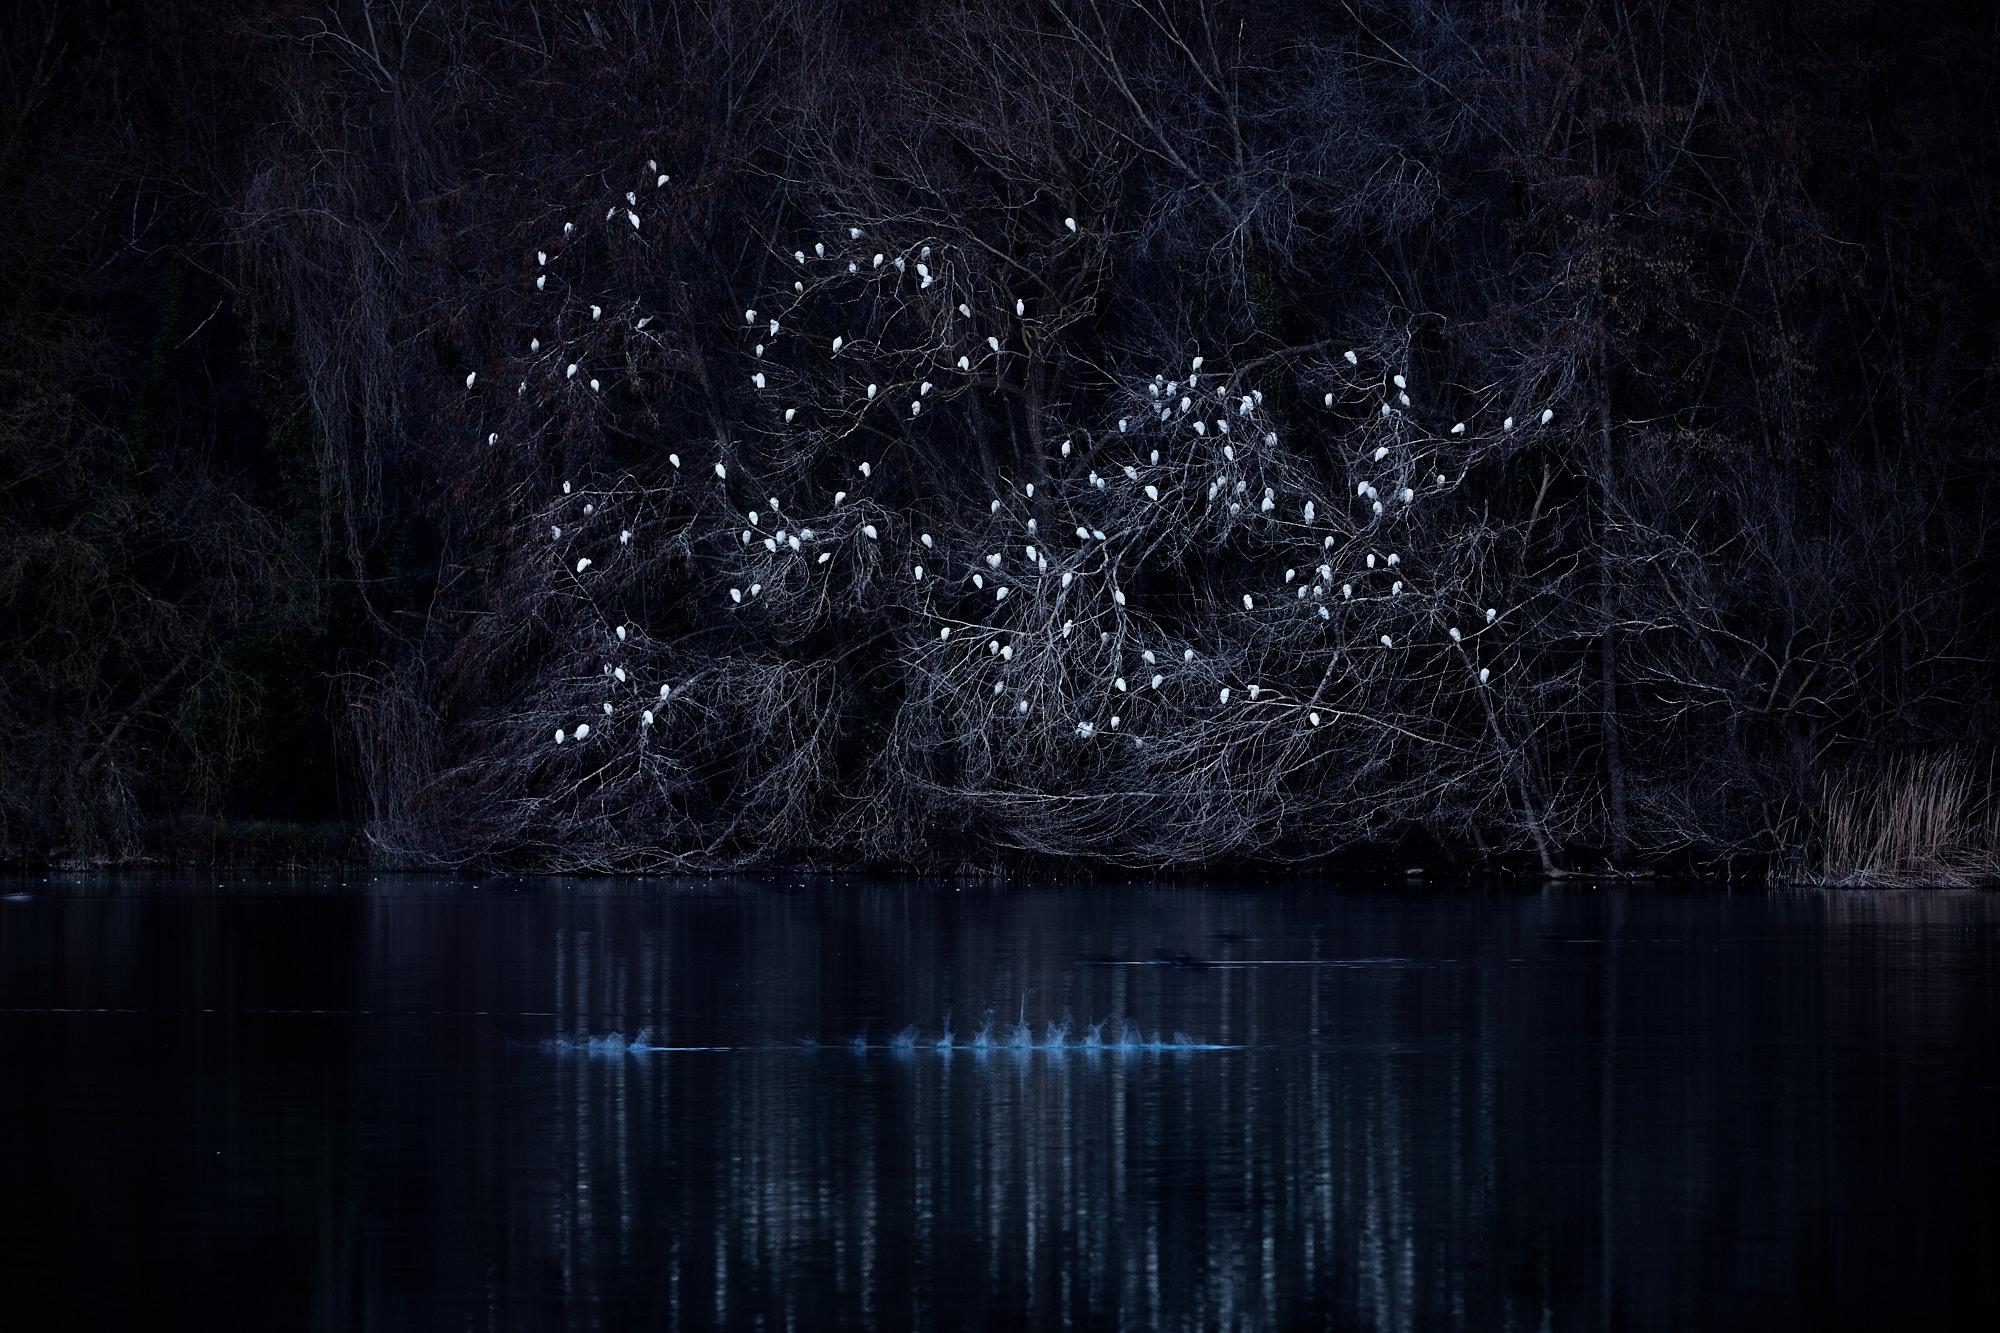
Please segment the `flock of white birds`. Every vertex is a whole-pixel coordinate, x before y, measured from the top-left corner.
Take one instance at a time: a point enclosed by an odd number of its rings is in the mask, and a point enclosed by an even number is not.
[[[1047,461],[1055,486],[1004,485],[989,503],[989,549],[954,552],[917,521],[874,502],[878,465],[864,459],[818,520],[799,518],[773,493],[738,508],[735,496],[750,485],[721,453],[712,464],[713,504],[731,514],[742,576],[718,593],[732,612],[757,607],[791,561],[824,577],[860,543],[880,565],[906,569],[932,631],[914,629],[913,654],[952,653],[942,674],[988,694],[991,715],[1027,718],[1035,692],[1009,674],[1018,652],[1049,654],[1083,630],[1130,659],[1092,696],[1091,715],[1060,719],[1063,727],[1086,742],[1119,734],[1137,746],[1123,700],[1171,691],[1176,661],[1185,669],[1198,660],[1193,644],[1130,642],[1147,623],[1128,613],[1128,585],[1142,581],[1145,543],[1092,524],[1078,502],[1098,494],[1098,509],[1154,536],[1156,526],[1263,524],[1273,542],[1311,553],[1266,585],[1239,593],[1242,615],[1271,618],[1304,615],[1324,623],[1384,599],[1420,598],[1419,577],[1392,544],[1400,513],[1464,480],[1436,467],[1445,443],[1468,439],[1469,421],[1409,442],[1396,433],[1350,458],[1352,512],[1336,512],[1342,501],[1259,484],[1258,456],[1280,442],[1262,390],[1206,368],[1206,357],[1193,354],[1185,368],[1130,385],[1100,431],[1072,432]],[[1001,298],[981,317],[972,303],[975,284],[940,242],[896,254],[872,248],[861,226],[847,226],[844,244],[816,240],[791,250],[792,291],[741,312],[753,365],[747,380],[776,431],[812,431],[827,414],[841,437],[879,404],[899,403],[908,421],[921,417],[927,403],[1003,373],[1033,322],[1026,297]],[[833,336],[816,355],[798,325],[810,292],[831,277],[873,282],[899,299],[943,284],[962,300],[919,298],[937,310],[938,337],[914,359],[860,328]],[[664,682],[653,696],[615,659],[602,667],[612,690],[595,719],[554,729],[555,745],[587,742],[622,713],[646,736],[678,695]],[[1366,395],[1379,395],[1379,417],[1392,425],[1413,419],[1409,372],[1370,364],[1350,349],[1321,407],[1344,412]],[[517,398],[540,382],[601,396],[609,371],[586,367],[588,339],[531,336]],[[1494,678],[1477,645],[1503,618],[1496,607],[1470,611],[1471,629],[1434,604],[1435,645],[1454,655],[1481,692]],[[1216,687],[1212,709],[1282,710],[1304,728],[1318,728],[1335,713],[1316,699],[1245,681]],[[570,555],[561,524],[550,524],[551,550],[573,579],[586,580],[608,553]],[[608,207],[605,225],[643,233],[646,199],[633,190]],[[534,288],[545,294],[561,269],[562,242],[536,253]],[[557,279],[569,312],[598,325],[607,312]],[[793,360],[824,355],[810,373],[783,369],[771,354],[793,339]],[[593,518],[599,505],[563,482],[563,502]],[[1384,632],[1373,641],[1385,654],[1410,651],[1412,639]],[[656,317],[630,309],[613,316],[641,334]],[[620,622],[606,631],[614,653],[639,632]],[[827,402],[827,384],[851,384],[847,402]],[[650,160],[647,174],[661,192],[671,179]],[[1077,217],[1061,222],[1066,237],[1087,237]],[[616,536],[622,548],[636,539],[627,525]],[[1544,407],[1535,420],[1546,428],[1555,412]],[[965,615],[968,597],[986,613]]]

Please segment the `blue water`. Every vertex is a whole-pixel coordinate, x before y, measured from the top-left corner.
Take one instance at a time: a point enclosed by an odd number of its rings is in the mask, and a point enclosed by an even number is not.
[[[0,882],[0,1327],[222,1325],[292,1328],[1911,1327],[1991,1304],[2000,1218],[2000,899],[1986,894],[1204,887],[1068,889],[867,882],[172,881],[81,878]]]

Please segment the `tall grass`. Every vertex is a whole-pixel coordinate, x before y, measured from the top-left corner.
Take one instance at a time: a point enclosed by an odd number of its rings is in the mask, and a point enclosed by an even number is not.
[[[2000,803],[1995,802],[1990,769],[1983,777],[1969,755],[1956,749],[1899,758],[1872,772],[1854,772],[1828,782],[1796,860],[1792,877],[1801,882],[1827,886],[1956,887],[2000,881]]]

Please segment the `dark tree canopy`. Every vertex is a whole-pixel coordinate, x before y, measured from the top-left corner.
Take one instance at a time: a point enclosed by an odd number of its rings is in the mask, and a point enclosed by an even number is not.
[[[1747,858],[1796,869],[1805,843],[1865,839],[1870,792],[1923,790],[1955,856],[1991,858],[1996,367],[1996,38],[1991,6],[1840,3],[1298,4],[1069,0],[1025,5],[446,0],[125,7],[31,4],[0,57],[0,856],[196,855],[202,829],[277,821],[357,825],[376,857],[415,865],[651,869],[742,863],[992,865],[1017,856],[1124,865],[1310,861],[1352,848],[1574,868]]]

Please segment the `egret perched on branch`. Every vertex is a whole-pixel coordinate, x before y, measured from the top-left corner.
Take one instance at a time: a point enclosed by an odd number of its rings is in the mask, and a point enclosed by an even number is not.
[[[1486,609],[1485,616],[1486,622],[1490,624],[1494,622],[1497,616],[1497,610],[1490,607]]]
[[[1489,668],[1482,667],[1479,672],[1478,679],[1482,686],[1488,683],[1490,672]]]
[[[1073,216],[1065,218],[1065,225],[1068,231],[1074,234],[1077,230],[1077,224],[1076,220]]]
[[[1358,365],[1358,359],[1356,354],[1353,350],[1349,350],[1344,353],[1344,359],[1351,365]]]
[[[862,529],[864,536],[870,540],[877,540],[880,535],[876,526],[872,524],[864,524]]]
[[[727,476],[727,471],[724,463],[718,461],[714,466],[714,474],[720,480],[726,480]]]
[[[1552,422],[1554,414],[1552,409],[1544,409],[1540,417],[1540,424],[1546,426]]]
[[[566,737],[564,729],[558,728],[555,732],[555,743],[559,746],[565,743]]]
[[[580,574],[586,570],[593,563],[589,557],[583,557],[578,560],[575,567],[575,573]]]
[[[574,738],[579,741],[586,739],[590,733],[591,727],[586,723],[579,723],[575,729],[574,734]]]
[[[465,386],[468,390],[474,387],[477,376],[477,371],[469,373],[465,379]]]

